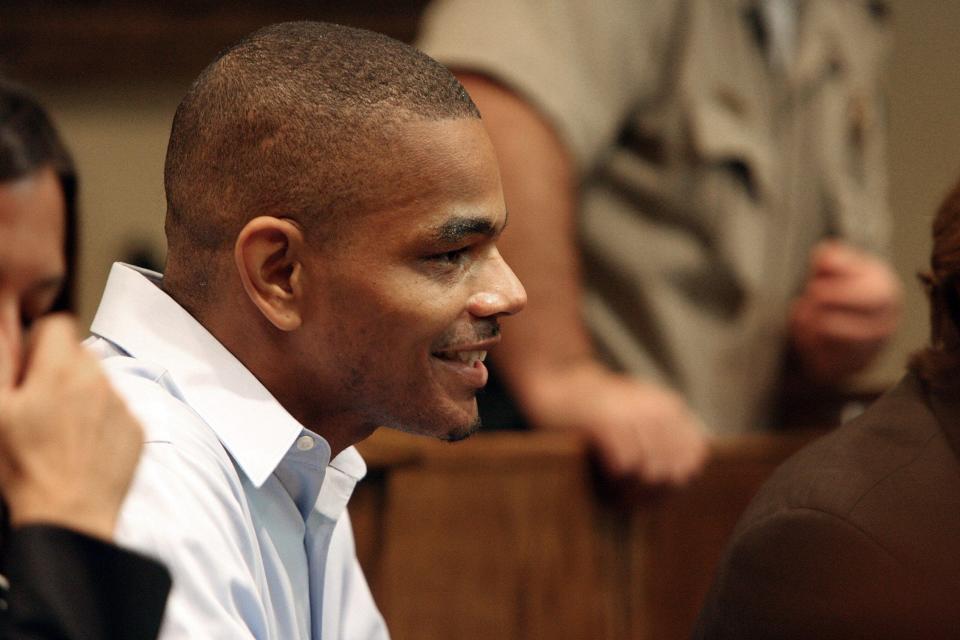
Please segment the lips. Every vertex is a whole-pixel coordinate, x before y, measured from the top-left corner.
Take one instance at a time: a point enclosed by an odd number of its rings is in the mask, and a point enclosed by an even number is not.
[[[459,361],[472,367],[478,362],[484,362],[487,355],[487,350],[465,350],[463,351],[442,351],[432,354],[436,357],[444,360]]]
[[[468,388],[479,389],[485,386],[489,376],[488,371],[483,363],[487,354],[487,349],[465,348],[445,349],[436,351],[431,354],[436,362]]]

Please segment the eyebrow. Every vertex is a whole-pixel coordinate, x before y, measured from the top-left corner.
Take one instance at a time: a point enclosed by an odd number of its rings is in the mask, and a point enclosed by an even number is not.
[[[491,237],[501,234],[506,225],[508,216],[505,212],[503,225],[497,228],[488,217],[455,217],[448,220],[435,230],[435,236],[439,242],[454,244],[469,236],[476,235],[483,235]]]

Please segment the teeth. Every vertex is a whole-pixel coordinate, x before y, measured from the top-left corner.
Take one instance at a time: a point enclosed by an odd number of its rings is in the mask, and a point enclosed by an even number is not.
[[[487,351],[462,351],[456,353],[456,357],[462,362],[466,364],[470,364],[472,366],[478,361],[482,362],[486,359]]]

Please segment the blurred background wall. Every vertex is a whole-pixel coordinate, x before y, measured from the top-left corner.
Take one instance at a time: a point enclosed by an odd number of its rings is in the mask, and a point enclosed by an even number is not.
[[[888,79],[890,200],[894,214],[892,255],[906,288],[905,322],[886,356],[873,373],[874,380],[892,380],[901,370],[906,356],[926,340],[928,328],[925,299],[915,277],[918,270],[926,267],[930,248],[930,226],[935,211],[946,192],[960,177],[960,75],[956,66],[960,58],[960,2],[933,0],[894,0],[890,2],[893,11],[894,45]]]
[[[120,1],[76,0],[72,2],[0,3],[0,71],[31,85],[48,104],[74,153],[81,173],[82,236],[79,311],[85,324],[92,318],[111,261],[127,258],[159,266],[164,256],[162,166],[169,126],[175,107],[190,81],[221,48],[263,24],[297,18],[330,20],[378,30],[408,41],[413,37],[424,0],[344,0],[321,2],[220,2],[211,0],[141,3]],[[960,3],[940,0],[889,0],[895,42],[888,76],[890,196],[895,216],[892,255],[907,290],[906,322],[885,357],[862,381],[867,385],[885,384],[897,378],[907,354],[925,340],[927,328],[924,299],[913,275],[925,265],[931,217],[943,194],[960,175],[960,40]]]

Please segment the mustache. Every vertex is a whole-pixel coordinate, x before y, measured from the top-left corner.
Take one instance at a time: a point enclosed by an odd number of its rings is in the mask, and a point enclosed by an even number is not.
[[[496,318],[479,320],[472,324],[468,330],[462,329],[449,336],[440,341],[440,346],[435,349],[435,351],[441,351],[453,349],[461,345],[467,345],[484,341],[499,336],[501,331],[500,324]]]

